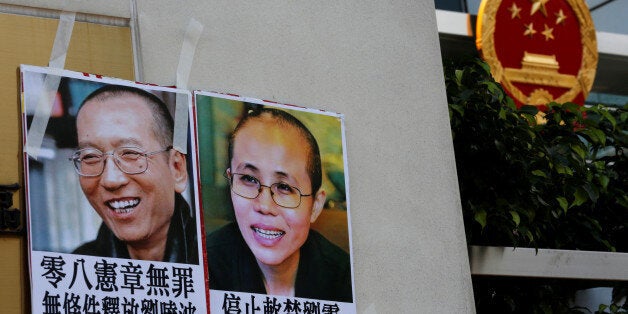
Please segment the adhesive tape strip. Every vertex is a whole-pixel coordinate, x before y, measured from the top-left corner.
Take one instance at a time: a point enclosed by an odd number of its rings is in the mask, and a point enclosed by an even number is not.
[[[58,68],[64,68],[68,47],[71,39],[76,13],[74,12],[61,12],[60,19],[49,63],[49,67]]]
[[[48,73],[44,79],[43,88],[39,94],[38,101],[34,116],[30,127],[27,133],[26,143],[24,149],[27,154],[36,159],[38,158],[45,131],[49,120],[53,104],[61,78],[61,73]],[[75,19],[75,12],[64,12],[60,14],[60,19],[49,62],[49,67],[59,69],[64,68],[68,48],[71,37]]]
[[[203,29],[203,25],[193,18],[191,18],[188,24],[179,58],[179,62],[176,75],[176,87],[182,89],[187,89],[188,81],[190,74],[194,57],[195,51]],[[175,113],[175,125],[173,143],[173,147],[177,150],[183,153],[187,153],[188,108],[189,104],[188,94],[183,94],[177,93]]]

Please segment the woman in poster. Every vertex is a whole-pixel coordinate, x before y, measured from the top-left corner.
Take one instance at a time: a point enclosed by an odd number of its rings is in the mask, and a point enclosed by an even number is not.
[[[297,119],[285,111],[268,108],[256,108],[241,119],[229,138],[228,167],[225,174],[230,186],[230,194],[236,220],[209,235],[207,239],[207,251],[211,289],[268,294],[347,302],[352,302],[351,269],[349,255],[309,226],[317,220],[325,204],[326,192],[321,188],[322,170],[319,148],[316,140],[310,131]]]

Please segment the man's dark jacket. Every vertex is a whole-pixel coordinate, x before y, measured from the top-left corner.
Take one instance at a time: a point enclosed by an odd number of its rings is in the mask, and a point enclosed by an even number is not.
[[[168,262],[194,264],[198,264],[198,257],[196,223],[193,215],[191,215],[189,206],[183,197],[179,193],[175,193],[175,208],[170,223],[163,261]],[[83,244],[71,253],[78,254],[96,256],[122,258],[130,258],[130,256],[125,243],[119,240],[107,226],[103,222],[98,232],[97,239]]]

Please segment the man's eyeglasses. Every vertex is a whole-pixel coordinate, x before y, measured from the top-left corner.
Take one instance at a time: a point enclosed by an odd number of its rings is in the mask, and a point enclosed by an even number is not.
[[[301,197],[307,197],[313,194],[302,194],[298,188],[283,182],[276,182],[269,186],[261,184],[258,178],[251,175],[236,173],[231,173],[230,176],[227,172],[226,177],[230,183],[231,189],[235,194],[248,199],[254,199],[258,197],[261,192],[263,187],[269,188],[273,201],[279,206],[287,208],[295,208],[299,206],[301,202]]]
[[[174,147],[169,146],[161,150],[150,152],[145,152],[141,149],[137,147],[119,147],[110,152],[104,153],[96,148],[86,148],[78,150],[69,158],[73,163],[76,171],[80,176],[91,177],[95,177],[101,175],[104,170],[104,166],[108,155],[112,156],[115,164],[121,171],[127,174],[139,174],[145,172],[148,166],[147,157],[168,151]]]

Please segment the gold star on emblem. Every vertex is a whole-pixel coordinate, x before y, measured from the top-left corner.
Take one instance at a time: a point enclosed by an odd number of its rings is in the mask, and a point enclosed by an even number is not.
[[[558,13],[555,13],[556,17],[557,17],[556,21],[556,25],[560,24],[564,24],[564,20],[565,21],[567,17],[564,14],[563,10],[561,8]]]
[[[511,19],[514,19],[515,17],[520,18],[520,14],[521,8],[517,7],[516,3],[513,2],[512,6],[507,10],[511,12]]]
[[[528,36],[532,37],[536,32],[536,30],[534,30],[533,23],[529,23],[531,24],[525,25],[526,29],[524,33],[524,36]]]
[[[542,33],[545,37],[545,40],[548,41],[550,39],[554,39],[553,32],[553,28],[549,28],[546,24],[544,25],[545,29]]]
[[[530,16],[531,16],[535,13],[540,10],[543,14],[545,16],[547,16],[547,12],[545,6],[546,3],[550,1],[548,0],[531,0],[532,4]]]

